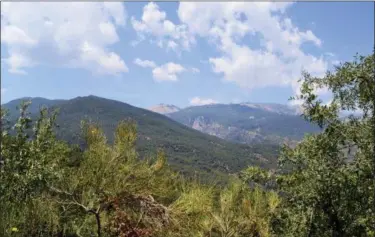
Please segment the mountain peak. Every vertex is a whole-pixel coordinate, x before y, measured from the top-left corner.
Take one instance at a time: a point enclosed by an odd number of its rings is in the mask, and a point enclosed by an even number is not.
[[[165,104],[161,103],[148,109],[151,111],[162,114],[167,114],[179,111],[180,109],[180,108],[174,105],[169,104]]]

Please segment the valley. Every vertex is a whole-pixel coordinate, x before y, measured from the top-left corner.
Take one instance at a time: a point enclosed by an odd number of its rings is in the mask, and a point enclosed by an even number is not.
[[[113,132],[118,123],[122,120],[130,119],[136,122],[138,131],[137,148],[141,158],[146,158],[155,155],[157,148],[161,148],[165,151],[168,161],[172,168],[182,173],[190,176],[197,173],[204,179],[219,178],[226,179],[227,174],[237,172],[250,165],[254,165],[270,169],[276,168],[277,155],[280,148],[277,144],[263,142],[244,144],[236,143],[222,139],[215,134],[208,134],[204,131],[197,130],[176,121],[170,117],[144,109],[138,108],[125,103],[94,96],[79,97],[69,100],[51,100],[40,98],[25,98],[31,101],[30,109],[31,117],[36,118],[40,107],[48,107],[50,111],[58,109],[57,123],[59,127],[56,131],[58,137],[72,144],[83,144],[80,134],[80,120],[88,120],[99,124],[103,129],[109,141],[113,142]],[[10,111],[10,118],[18,117],[16,108],[24,99],[17,99],[1,106]]]

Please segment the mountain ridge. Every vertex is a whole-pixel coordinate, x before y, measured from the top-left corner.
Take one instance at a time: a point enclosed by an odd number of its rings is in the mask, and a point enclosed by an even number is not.
[[[315,133],[321,131],[318,127],[305,121],[301,116],[296,115],[295,111],[286,105],[274,104],[266,104],[242,103],[240,104],[213,104],[200,106],[188,107],[179,111],[167,115],[177,121],[202,132],[222,138],[229,141],[248,144],[265,142],[270,143],[281,144],[287,142],[295,145],[299,140],[303,138],[306,133]]]
[[[303,137],[305,133],[317,132],[318,129],[297,116],[297,108],[286,104],[241,102],[242,103],[234,103],[226,104],[220,103],[205,105],[193,106],[189,106],[185,108],[180,108],[174,105],[162,103],[144,110],[152,111],[152,112],[163,115],[189,127],[206,134],[218,137],[227,141],[245,144],[260,143],[271,143],[278,144],[287,143],[291,145],[295,144]],[[40,97],[24,97],[6,103],[13,105],[13,114],[15,111],[15,106],[25,99],[30,99],[35,102],[30,105],[30,112],[35,113],[40,109],[41,105],[48,106],[56,104],[60,104],[70,100],[51,100]],[[94,95],[79,96],[72,99],[73,100],[83,98],[102,98]],[[130,105],[122,101],[125,105]],[[121,101],[111,100],[119,102]]]
[[[196,107],[214,106],[221,105],[239,105],[246,106],[252,108],[256,108],[271,112],[273,112],[283,114],[290,114],[295,115],[300,114],[300,108],[297,106],[292,105],[288,104],[272,103],[261,103],[245,102],[242,102],[238,103],[217,103],[202,105],[192,105],[184,107],[179,107],[175,105],[171,104],[167,104],[161,103],[154,106],[149,107],[148,109],[155,112],[159,112],[158,111],[154,111],[155,108],[164,107],[171,108],[175,108],[179,111],[180,110],[188,109]],[[160,112],[164,115],[166,113]],[[167,112],[170,113],[174,113],[172,112]],[[178,111],[173,111],[176,112]]]
[[[70,100],[58,101],[56,105],[50,106],[50,109],[59,108],[59,114],[56,121],[59,125],[57,132],[58,137],[75,144],[82,144],[82,140],[79,136],[81,119],[90,119],[94,122],[99,123],[111,143],[113,140],[113,133],[118,122],[125,119],[131,119],[137,123],[138,130],[137,149],[143,158],[155,154],[158,147],[164,149],[172,167],[182,172],[190,175],[197,171],[204,175],[208,176],[217,175],[221,176],[225,173],[230,172],[236,172],[250,165],[255,165],[267,168],[275,168],[275,164],[277,154],[279,147],[272,145],[245,145],[232,143],[216,137],[205,134],[184,125],[166,116],[122,102],[103,98],[95,96],[88,96],[84,97],[77,97]],[[36,117],[38,113],[34,113],[31,117]],[[1,107],[10,107],[6,104]]]

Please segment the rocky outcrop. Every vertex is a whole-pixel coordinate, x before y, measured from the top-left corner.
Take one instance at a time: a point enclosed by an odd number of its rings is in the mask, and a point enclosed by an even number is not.
[[[190,123],[192,128],[207,134],[218,137],[223,139],[240,143],[248,143],[261,142],[267,139],[259,133],[261,129],[256,129],[252,131],[249,131],[232,126],[225,126],[202,116],[198,116],[198,117],[190,119]]]
[[[149,108],[149,110],[157,113],[164,114],[168,114],[179,111],[180,109],[179,107],[172,105],[163,104],[159,104],[159,105]]]

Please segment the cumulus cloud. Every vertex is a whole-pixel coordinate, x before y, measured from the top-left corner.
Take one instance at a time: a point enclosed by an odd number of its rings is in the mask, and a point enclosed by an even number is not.
[[[195,97],[189,100],[190,104],[190,105],[197,106],[210,104],[214,104],[218,103],[218,102],[212,99],[208,98],[205,98]]]
[[[191,72],[195,74],[199,73],[201,71],[197,68],[193,67],[191,69],[187,69],[181,65],[171,62],[166,63],[158,66],[154,61],[147,60],[143,60],[139,58],[137,58],[132,62],[137,65],[144,68],[151,68],[152,70],[152,74],[155,81],[177,81],[178,79],[178,75],[184,72]]]
[[[174,23],[166,18],[167,17],[165,12],[160,10],[157,4],[150,2],[143,9],[143,13],[140,21],[133,17],[131,18],[131,22],[134,29],[137,33],[140,41],[145,39],[146,37],[150,37],[150,42],[155,42],[160,47],[175,50],[173,51],[184,50],[189,50],[191,45],[195,43],[194,38],[190,35],[186,25],[183,24],[179,25]]]
[[[179,64],[176,64],[172,62],[170,62],[155,68],[152,70],[153,78],[157,81],[177,81],[178,79],[177,77],[178,75],[186,70],[184,67]]]
[[[12,25],[6,25],[2,28],[1,35],[2,33],[1,41],[5,43],[10,44],[17,45],[34,46],[37,42],[37,41],[31,38],[21,29],[16,26]]]
[[[135,64],[142,67],[147,68],[147,67],[151,68],[155,68],[156,66],[155,62],[147,60],[142,60],[138,58],[137,57],[134,61],[134,65]]]
[[[286,16],[286,11],[293,3],[250,2],[206,3],[181,2],[178,9],[178,15],[181,22],[187,26],[191,35],[205,38],[216,46],[221,55],[208,58],[214,72],[223,76],[224,80],[231,81],[245,88],[251,89],[260,87],[285,85],[290,86],[297,92],[300,85],[296,82],[299,78],[303,69],[316,76],[323,75],[327,68],[327,61],[322,57],[318,57],[304,52],[301,46],[306,43],[310,43],[320,48],[322,41],[310,30],[301,30],[293,24],[292,20]],[[261,47],[256,48],[248,46],[243,40],[247,36],[253,37],[259,36]]]
[[[9,57],[2,60],[9,66],[10,73],[26,73],[26,68],[41,65],[61,66],[83,68],[91,71],[95,73],[114,74],[123,73],[129,71],[126,65],[119,55],[109,49],[109,46],[119,41],[117,32],[117,28],[125,26],[126,20],[126,13],[122,3],[82,3],[78,2],[64,3],[43,2],[39,3],[13,2],[1,2],[1,13],[2,17],[1,26],[2,39],[1,43],[7,45]]]

